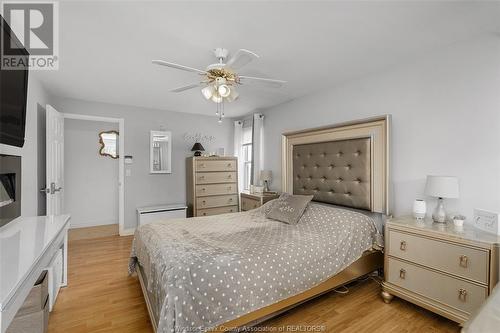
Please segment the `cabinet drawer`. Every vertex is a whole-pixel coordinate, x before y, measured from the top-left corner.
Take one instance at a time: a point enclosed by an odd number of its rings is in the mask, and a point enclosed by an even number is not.
[[[196,196],[204,196],[217,195],[232,194],[236,194],[237,192],[237,184],[235,183],[229,183],[225,184],[216,184],[200,185],[196,185]]]
[[[261,200],[245,197],[242,196],[241,201],[241,209],[242,211],[246,211],[251,210],[257,208],[261,206],[260,201]]]
[[[197,216],[207,216],[223,214],[228,213],[234,213],[238,212],[238,206],[229,206],[225,207],[219,207],[215,208],[199,209],[197,211]]]
[[[43,310],[46,301],[48,296],[48,283],[49,279],[47,271],[43,271],[28,295],[25,300],[23,304],[20,308],[16,314],[16,316],[19,316]]]
[[[202,208],[218,207],[223,206],[233,205],[237,204],[237,199],[238,201],[237,195],[226,195],[224,196],[218,196],[200,197],[196,199],[197,201],[197,208],[201,209]]]
[[[236,160],[198,160],[200,161],[196,161],[196,171],[236,171],[237,167],[237,163]]]
[[[416,235],[399,232],[394,230],[389,230],[389,248],[388,255],[403,259],[430,267],[439,270],[473,280],[481,283],[488,284],[489,260],[489,251],[477,249],[427,238]]]
[[[392,258],[388,258],[388,269],[386,278],[388,282],[400,287],[447,305],[470,314],[478,308],[486,298],[488,293],[487,288],[443,274]]]
[[[233,183],[237,181],[237,179],[236,172],[197,172],[195,176],[196,182],[196,184],[200,184],[221,183]]]

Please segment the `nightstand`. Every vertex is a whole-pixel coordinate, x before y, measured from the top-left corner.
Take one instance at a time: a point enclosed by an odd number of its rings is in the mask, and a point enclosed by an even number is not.
[[[467,224],[459,230],[451,223],[444,224],[434,223],[430,220],[420,222],[411,217],[404,217],[389,220],[385,227],[385,261],[384,265],[385,279],[382,285],[382,296],[385,302],[389,303],[395,295],[399,297],[450,319],[459,323],[466,321],[473,312],[480,307],[498,281],[500,237],[480,231]]]
[[[257,208],[261,206],[265,203],[271,200],[275,199],[279,197],[279,194],[269,194],[255,193],[251,193],[246,191],[240,193],[241,211],[246,211]]]

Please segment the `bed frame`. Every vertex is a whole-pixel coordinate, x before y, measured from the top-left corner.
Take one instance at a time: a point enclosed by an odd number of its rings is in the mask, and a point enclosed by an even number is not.
[[[389,214],[389,140],[390,116],[384,116],[319,128],[282,134],[282,186],[283,192],[299,194],[313,194],[316,201],[364,209],[368,211]],[[227,322],[213,329],[214,332],[223,332],[245,326],[255,325],[305,302],[355,280],[383,267],[383,255],[381,251],[371,250],[364,253],[362,257],[340,272],[315,287]],[[157,332],[157,323],[145,284],[142,269],[139,264],[138,275],[154,331]],[[307,155],[312,157],[312,151],[317,160],[307,162]],[[347,158],[343,155],[355,156],[357,158]],[[300,177],[309,174],[315,177]],[[322,176],[317,172],[323,171]]]

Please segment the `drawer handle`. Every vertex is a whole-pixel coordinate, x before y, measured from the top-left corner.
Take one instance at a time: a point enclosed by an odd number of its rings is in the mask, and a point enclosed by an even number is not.
[[[202,191],[206,191],[206,188],[202,188]]]
[[[203,199],[202,204],[205,205],[206,203],[205,199],[204,201]]]
[[[468,257],[465,255],[461,255],[459,259],[459,265],[462,267],[467,268],[468,266]]]
[[[406,275],[406,270],[404,269],[400,269],[399,276],[401,279],[405,279]]]
[[[206,216],[206,212],[204,212],[203,215]]]
[[[400,244],[400,250],[405,251],[407,247],[407,245],[406,241],[401,241]]]
[[[229,185],[228,190],[231,190],[233,188],[230,186]]]
[[[230,163],[228,163],[227,166],[229,168],[233,165]]]
[[[206,177],[204,176],[203,175],[198,178],[203,179]]]
[[[460,288],[458,291],[458,296],[459,300],[460,300],[464,302],[468,301],[467,300],[467,293],[466,289]]]
[[[230,179],[233,177],[230,175],[229,174],[227,178]]]
[[[199,166],[202,168],[206,167],[205,166],[205,164],[201,163]]]
[[[234,200],[231,198],[230,197],[228,201],[231,202]]]

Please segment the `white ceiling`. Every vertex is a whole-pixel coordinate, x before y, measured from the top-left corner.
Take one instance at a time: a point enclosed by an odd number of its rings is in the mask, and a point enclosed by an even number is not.
[[[170,93],[170,89],[197,81],[197,75],[151,64],[152,58],[175,62],[202,69],[214,61],[211,49],[222,46],[233,52],[240,48],[250,49],[262,57],[240,70],[241,74],[283,79],[289,82],[285,87],[278,89],[243,86],[239,88],[240,99],[226,106],[226,116],[240,116],[255,109],[269,107],[298,97],[324,87],[384,69],[389,66],[411,60],[432,50],[455,42],[474,38],[482,34],[500,31],[500,2],[410,2],[406,1],[376,2],[257,2],[228,1],[176,2],[115,1],[107,2],[60,2],[60,65],[58,71],[41,71],[34,74],[44,82],[48,91],[55,95],[80,99],[176,111],[214,115],[215,105],[203,99],[198,89],[179,93]]]

